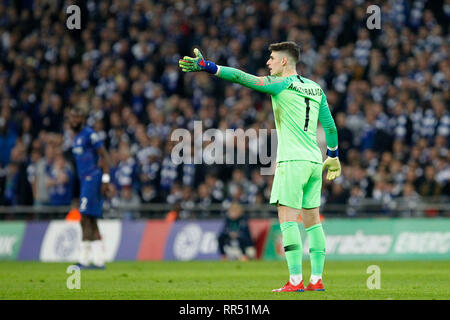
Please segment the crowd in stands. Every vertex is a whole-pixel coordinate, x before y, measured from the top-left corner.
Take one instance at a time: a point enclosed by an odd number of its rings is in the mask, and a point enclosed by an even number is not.
[[[183,74],[178,66],[178,59],[193,52],[194,47],[199,48],[207,59],[257,75],[269,75],[265,65],[269,55],[268,44],[292,39],[301,46],[301,61],[298,66],[298,73],[320,84],[326,94],[338,131],[342,176],[331,183],[324,180],[322,201],[327,204],[354,204],[363,199],[374,199],[383,203],[402,197],[415,201],[422,198],[449,195],[450,167],[449,139],[450,119],[450,39],[449,35],[450,1],[397,0],[379,1],[381,12],[381,29],[370,29],[366,25],[368,4],[360,0],[329,1],[323,0],[242,1],[238,0],[211,1],[143,0],[73,1],[81,6],[82,30],[67,30],[65,9],[70,1],[44,0],[2,0],[0,6],[0,205],[68,205],[80,190],[71,153],[72,135],[67,121],[71,106],[80,105],[90,111],[86,123],[98,132],[111,156],[113,164],[111,175],[115,190],[110,205],[149,203],[181,204],[183,208],[235,201],[244,204],[268,204],[273,176],[261,174],[260,164],[175,164],[170,155],[176,142],[170,138],[174,130],[181,128],[194,132],[194,121],[201,121],[202,129],[275,129],[270,97],[235,84],[228,83],[206,73]],[[325,137],[319,129],[318,141],[325,154]],[[246,147],[249,153],[255,141],[249,141]]]

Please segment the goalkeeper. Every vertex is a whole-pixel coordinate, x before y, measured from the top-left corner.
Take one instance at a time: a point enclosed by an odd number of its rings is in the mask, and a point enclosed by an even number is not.
[[[338,157],[338,142],[337,131],[327,103],[326,96],[318,84],[297,74],[296,65],[299,60],[300,50],[296,43],[288,41],[269,45],[270,56],[266,64],[271,76],[258,77],[230,67],[220,66],[204,59],[198,49],[194,49],[195,58],[185,56],[178,64],[184,72],[206,71],[223,79],[271,95],[273,109],[278,139],[277,164],[269,203],[277,206],[283,244],[290,276],[288,282],[281,288],[272,290],[277,292],[305,291],[302,276],[302,243],[298,223],[298,217],[300,213],[309,240],[311,268],[311,277],[306,290],[323,291],[322,275],[325,258],[325,237],[319,217],[322,181],[322,170],[327,169],[327,180],[333,180],[340,175],[341,169]],[[316,140],[316,132],[319,120],[325,131],[327,146],[327,158],[322,166],[322,155]]]

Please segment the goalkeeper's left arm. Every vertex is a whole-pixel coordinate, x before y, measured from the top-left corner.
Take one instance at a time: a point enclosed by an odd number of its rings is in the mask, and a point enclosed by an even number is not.
[[[341,175],[341,167],[340,162],[338,156],[338,138],[337,129],[329,109],[325,94],[323,93],[320,107],[319,112],[319,120],[323,127],[325,132],[325,136],[327,145],[327,158],[324,162],[323,166],[323,170],[328,169],[326,178],[329,180],[333,180]]]
[[[179,60],[179,65],[184,72],[192,72],[205,71],[215,75],[223,79],[234,83],[238,83],[244,86],[255,90],[261,92],[275,95],[282,91],[285,87],[285,81],[284,79],[271,76],[259,77],[244,72],[238,69],[224,66],[217,66],[214,62],[205,60],[199,50],[196,47],[194,50],[195,58],[185,56],[184,58]]]

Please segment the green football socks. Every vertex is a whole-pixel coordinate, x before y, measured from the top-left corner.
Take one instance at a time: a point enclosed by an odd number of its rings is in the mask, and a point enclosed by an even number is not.
[[[282,236],[282,240],[284,248],[290,276],[296,276],[302,274],[302,244],[299,227],[297,222],[285,222],[280,225]]]
[[[315,276],[321,276],[324,268],[325,256],[325,237],[323,229],[321,224],[317,224],[305,229],[308,237],[311,267],[311,274]]]

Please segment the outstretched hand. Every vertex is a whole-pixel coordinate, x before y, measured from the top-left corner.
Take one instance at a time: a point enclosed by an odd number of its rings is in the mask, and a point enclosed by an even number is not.
[[[181,59],[179,61],[179,66],[182,70],[184,72],[194,72],[205,71],[214,74],[216,73],[218,68],[214,63],[210,61],[206,61],[203,57],[199,49],[195,48],[194,53],[195,57],[191,57],[185,56]]]

